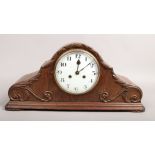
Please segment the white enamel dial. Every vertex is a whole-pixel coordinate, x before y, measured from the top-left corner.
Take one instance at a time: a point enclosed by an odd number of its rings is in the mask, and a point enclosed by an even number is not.
[[[99,65],[96,59],[93,55],[88,52],[84,50],[78,49],[74,49],[76,50],[71,50],[65,53],[57,60],[55,70],[55,79],[57,83],[61,89],[68,93],[77,95],[79,94],[83,94],[93,89],[96,84],[97,84],[99,77]]]

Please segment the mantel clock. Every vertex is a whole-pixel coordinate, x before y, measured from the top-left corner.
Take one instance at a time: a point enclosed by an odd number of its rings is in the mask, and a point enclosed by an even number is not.
[[[66,110],[105,111],[131,111],[140,112],[144,111],[144,107],[141,103],[142,93],[141,89],[126,78],[122,76],[115,74],[112,68],[107,65],[96,51],[90,47],[84,44],[78,43],[74,43],[65,46],[58,50],[50,60],[45,62],[41,67],[39,71],[29,74],[23,77],[16,83],[10,87],[9,92],[10,102],[5,106],[6,110]]]

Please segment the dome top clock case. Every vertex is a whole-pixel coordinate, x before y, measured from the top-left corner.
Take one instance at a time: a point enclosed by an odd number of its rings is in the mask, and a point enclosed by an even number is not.
[[[102,59],[100,55],[94,50],[88,46],[80,43],[75,43],[65,46],[57,51],[51,59],[43,64],[38,72],[33,73],[23,76],[18,82],[11,86],[8,93],[10,100],[8,104],[5,107],[6,110],[73,110],[106,111],[129,111],[140,112],[144,111],[144,107],[141,103],[142,93],[141,89],[126,78],[115,74],[112,68],[107,65]]]

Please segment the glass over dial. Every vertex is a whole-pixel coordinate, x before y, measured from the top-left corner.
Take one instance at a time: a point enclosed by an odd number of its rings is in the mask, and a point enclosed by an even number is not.
[[[97,59],[90,53],[84,50],[78,49],[74,49],[76,50],[71,50],[67,52],[60,56],[56,63],[55,72],[55,79],[59,87],[63,90],[68,93],[77,95],[79,94],[83,94],[93,89],[96,85],[98,81],[100,73],[99,72],[99,65]]]

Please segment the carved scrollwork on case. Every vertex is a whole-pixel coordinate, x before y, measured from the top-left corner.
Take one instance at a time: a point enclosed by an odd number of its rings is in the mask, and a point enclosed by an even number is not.
[[[21,93],[16,92],[18,91],[12,90],[10,94],[9,92],[9,97],[11,101],[23,101],[21,94]]]
[[[101,102],[106,102],[104,103],[108,102],[111,102],[118,98],[118,97],[122,97],[126,103],[140,103],[141,101],[142,96],[140,91],[133,87],[133,88],[132,87],[128,89],[124,89],[121,91],[115,96],[110,98],[109,92],[105,91],[104,92],[99,94],[99,97]],[[134,89],[135,91],[134,95],[133,92],[134,91],[129,91],[131,90],[129,89]]]
[[[132,95],[133,96],[130,96],[129,100],[127,99],[125,100],[128,102],[136,103],[141,101],[140,100],[137,95]]]
[[[43,97],[42,97],[38,95],[29,87],[17,87],[15,88],[16,87],[12,88],[9,92],[9,96],[11,101],[26,101],[29,96],[31,95],[38,100],[44,102],[48,102],[53,100],[53,92],[51,91],[47,91],[43,92],[43,96],[42,94]]]
[[[109,102],[111,102],[118,98],[119,97],[126,93],[127,90],[123,90],[115,96],[110,98],[110,96],[108,92],[107,91],[103,91],[105,92],[99,94],[99,97],[101,102],[106,102],[104,103]]]
[[[141,101],[142,95],[142,91],[136,87],[128,87],[128,91],[124,94],[123,99],[124,97],[125,102],[130,103],[140,103]]]
[[[53,97],[53,92],[49,91],[47,91],[43,92],[43,96],[45,96],[43,98],[36,94],[34,92],[31,88],[27,87],[24,89],[27,90],[30,94],[31,92],[31,96],[32,95],[37,99],[43,102],[45,102],[52,101]]]

